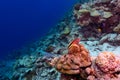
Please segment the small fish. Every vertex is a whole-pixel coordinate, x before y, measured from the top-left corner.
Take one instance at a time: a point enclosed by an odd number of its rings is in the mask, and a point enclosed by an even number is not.
[[[80,40],[80,38],[77,38],[75,39],[69,44],[68,49],[74,44],[79,44]]]

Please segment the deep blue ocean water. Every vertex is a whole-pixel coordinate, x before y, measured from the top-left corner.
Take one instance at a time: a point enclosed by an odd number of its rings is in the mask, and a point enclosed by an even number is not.
[[[34,41],[39,38],[45,35],[50,29],[51,28],[56,24],[63,16],[73,5],[77,0],[42,0],[0,0],[0,59],[1,59],[6,56],[10,54],[11,56],[10,52],[16,49],[18,49],[28,43],[32,41]]]

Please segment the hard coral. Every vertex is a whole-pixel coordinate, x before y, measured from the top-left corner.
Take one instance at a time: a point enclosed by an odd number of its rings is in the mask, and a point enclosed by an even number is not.
[[[110,12],[108,12],[104,11],[103,14],[103,18],[110,18],[113,14]]]
[[[100,12],[99,14],[98,10],[92,10],[91,14],[90,12],[90,16],[96,17],[94,16],[100,16]]]
[[[104,52],[100,53],[97,57],[90,57],[88,50],[86,49],[85,48],[82,44],[79,44],[79,40],[81,39],[76,39],[70,43],[68,47],[68,53],[60,57],[53,58],[50,63],[50,65],[51,65],[57,69],[61,74],[61,76],[60,80],[72,80],[70,79],[75,80],[120,80],[120,61],[119,56],[114,55],[114,53],[110,52]]]
[[[88,74],[87,80],[120,80],[120,76],[119,78],[120,74],[120,66],[119,68],[120,64],[120,60],[116,57],[117,56],[110,52],[103,52],[101,53],[97,56],[97,57],[92,59],[92,64],[90,68],[89,66],[86,70],[87,75]]]
[[[90,12],[84,11],[86,12],[84,12],[80,15],[76,15],[78,16],[77,19],[77,24],[81,26],[85,26],[89,25],[90,21],[91,23],[90,16]]]
[[[119,24],[112,30],[120,34],[120,24]]]
[[[80,74],[81,73],[81,69],[82,67],[86,67],[91,65],[91,61],[89,53],[87,49],[85,49],[85,47],[83,45],[79,44],[79,42],[77,38],[76,40],[75,40],[69,45],[68,49],[68,53],[67,54],[62,56],[58,58],[54,58],[51,62],[50,64],[56,68],[59,72],[66,74]]]
[[[101,29],[101,33],[109,33],[113,32],[114,27],[119,24],[120,18],[119,19],[120,15],[120,10],[119,6],[120,7],[118,2],[120,2],[120,0],[112,1],[108,0],[104,2],[103,1],[97,2],[91,5],[92,6],[88,5],[86,6],[89,6],[89,9],[88,7],[81,7],[83,6],[86,4],[81,4],[81,6],[80,4],[81,8],[78,9],[80,10],[74,10],[74,14],[76,21],[77,25],[79,25],[83,27],[83,26],[87,28],[92,25],[93,27],[94,25],[96,29],[94,30]],[[92,31],[92,28],[91,29]]]
[[[108,73],[114,73],[115,69],[117,66],[118,65],[114,54],[110,52],[103,52],[99,54],[95,61],[97,65],[103,72]]]

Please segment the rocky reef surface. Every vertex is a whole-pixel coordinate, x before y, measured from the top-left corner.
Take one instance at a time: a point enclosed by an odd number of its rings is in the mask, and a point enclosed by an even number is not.
[[[41,39],[28,46],[21,49],[21,50],[13,52],[15,53],[15,54],[9,57],[13,58],[12,61],[7,59],[6,58],[6,62],[1,62],[0,67],[0,80],[120,80],[120,4],[120,0],[97,0],[93,1],[91,0],[92,2],[85,3],[83,4],[79,3],[75,4],[73,9],[72,9],[71,13],[68,14],[61,20],[59,22],[56,26],[52,28],[48,34]]]

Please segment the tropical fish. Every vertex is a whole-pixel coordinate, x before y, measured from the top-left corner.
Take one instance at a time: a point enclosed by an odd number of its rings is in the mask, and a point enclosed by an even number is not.
[[[77,38],[75,39],[69,44],[68,49],[74,44],[77,44],[78,45],[80,41],[80,38]]]

